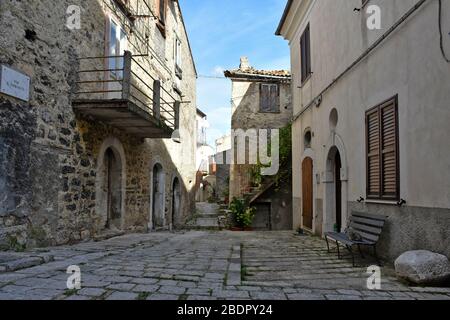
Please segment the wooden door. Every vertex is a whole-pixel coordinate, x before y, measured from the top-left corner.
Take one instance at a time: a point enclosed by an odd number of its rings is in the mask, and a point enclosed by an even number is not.
[[[342,214],[341,210],[342,204],[342,195],[341,191],[342,187],[341,176],[341,160],[339,152],[337,152],[335,156],[335,200],[336,211],[335,209],[336,215],[336,231],[341,233],[342,229]]]
[[[303,227],[307,228],[312,230],[313,220],[313,162],[311,158],[305,158],[302,164],[302,207],[303,223]]]
[[[253,230],[258,231],[267,231],[272,230],[271,225],[271,203],[257,203],[255,204],[256,210],[256,214],[252,223],[252,226]]]

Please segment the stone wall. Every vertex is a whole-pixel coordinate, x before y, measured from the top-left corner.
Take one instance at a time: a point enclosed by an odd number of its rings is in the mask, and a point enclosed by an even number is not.
[[[30,101],[26,103],[7,96],[0,96],[0,246],[4,248],[17,245],[39,246],[61,244],[89,239],[105,232],[102,218],[105,214],[99,206],[98,183],[100,150],[105,141],[113,138],[124,151],[124,173],[125,181],[123,223],[123,231],[146,231],[150,222],[150,202],[152,190],[151,176],[152,166],[157,162],[161,164],[166,175],[165,196],[165,214],[168,229],[171,221],[172,181],[177,176],[181,183],[182,200],[180,213],[176,220],[180,225],[193,210],[194,203],[192,190],[195,179],[195,148],[196,72],[177,2],[170,2],[167,21],[167,34],[164,41],[157,35],[159,31],[151,19],[148,23],[151,31],[149,45],[158,50],[162,63],[157,61],[150,52],[146,62],[154,76],[163,80],[163,86],[174,95],[173,85],[174,71],[173,45],[175,30],[182,43],[183,80],[181,89],[187,103],[182,104],[180,112],[180,131],[182,143],[178,144],[168,139],[138,139],[98,120],[74,114],[71,103],[81,57],[105,55],[105,23],[110,1],[57,1],[44,0],[35,2],[11,1],[0,3],[0,29],[9,31],[0,33],[0,63],[9,65],[29,75],[32,79]],[[65,25],[68,5],[79,5],[81,9],[81,30],[69,30]],[[120,20],[124,18],[119,13],[111,11]],[[130,43],[138,41],[130,35]]]
[[[231,126],[233,130],[264,129],[276,129],[281,128],[287,125],[292,117],[291,91],[289,81],[281,82],[275,78],[272,83],[277,83],[280,87],[280,111],[272,113],[260,112],[260,82],[257,80],[232,79],[232,122]],[[230,171],[230,200],[234,197],[241,197],[248,190],[251,185],[250,176],[250,171],[253,165],[245,164],[231,164]],[[251,141],[249,137],[249,141],[246,145],[247,154],[249,149],[250,144],[257,145],[257,141]],[[231,142],[233,147],[238,142]],[[235,154],[235,161],[238,161]]]
[[[273,186],[263,193],[252,205],[257,205],[261,203],[270,205],[270,230],[292,230],[293,228],[292,214],[293,210],[292,201],[292,184],[290,180],[282,182],[282,184]],[[255,214],[258,215],[259,211]]]

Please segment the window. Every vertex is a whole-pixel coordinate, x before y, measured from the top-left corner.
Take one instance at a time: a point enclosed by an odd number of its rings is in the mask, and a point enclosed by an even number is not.
[[[158,0],[156,1],[157,5],[157,12],[158,20],[157,25],[163,35],[164,37],[165,35],[166,15],[167,11],[166,10],[167,4],[167,0]]]
[[[311,148],[312,136],[312,134],[310,130],[307,130],[304,136],[304,149],[306,149]]]
[[[366,112],[366,123],[367,181],[367,198],[379,200],[399,200],[399,167],[398,144],[398,125],[397,96]]]
[[[301,37],[300,45],[301,49],[301,82],[304,83],[309,77],[311,73],[311,66],[310,45],[310,28],[309,23]]]
[[[127,46],[127,41],[126,34],[120,26],[114,21],[110,17],[109,22],[108,44],[107,53],[110,58],[108,58],[108,68],[112,77],[117,79],[121,79],[124,72],[116,69],[123,69],[123,56]]]
[[[182,78],[182,70],[181,66],[182,62],[181,57],[181,42],[177,36],[175,36],[175,49],[174,47],[175,55],[175,73],[177,77],[181,80]]]
[[[260,84],[260,112],[280,112],[279,86],[276,84]]]

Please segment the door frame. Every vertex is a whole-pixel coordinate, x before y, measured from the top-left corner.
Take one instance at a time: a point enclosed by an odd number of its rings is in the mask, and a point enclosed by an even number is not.
[[[334,157],[330,158],[334,148],[339,151],[341,159],[341,170],[340,174],[341,186],[341,206],[342,228],[347,227],[348,193],[348,164],[346,154],[346,149],[342,139],[338,134],[333,132],[330,137],[326,147],[324,155],[325,171],[322,178],[325,187],[324,198],[324,215],[322,232],[333,232],[333,227],[334,213],[333,206],[335,206],[334,195],[335,192],[334,179],[335,181],[333,168],[334,166]]]
[[[302,166],[301,172],[302,172],[301,176],[302,176],[301,182],[302,186],[302,207],[301,205],[302,213],[301,219],[302,221],[302,227],[310,231],[314,231],[314,160],[310,157],[307,156],[302,159],[301,168]],[[307,183],[310,181],[305,181],[305,176],[304,176],[306,161],[310,161],[311,165],[310,166],[311,175],[310,184],[311,199],[310,200],[310,211],[311,209],[310,218],[310,227],[305,224],[305,202],[306,204],[305,197],[305,183]]]
[[[178,213],[179,214],[181,214],[182,210],[182,197],[181,180],[178,176],[174,176],[172,179],[171,188],[172,193],[171,206],[171,228],[175,228],[175,211],[174,213],[175,205],[175,186],[174,188],[176,181],[178,184],[179,194]]]

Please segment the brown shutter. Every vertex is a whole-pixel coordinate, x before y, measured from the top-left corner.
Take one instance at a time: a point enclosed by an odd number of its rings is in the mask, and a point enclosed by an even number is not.
[[[310,28],[308,24],[306,31],[305,37],[306,57],[306,78],[311,72],[311,58],[310,39]]]
[[[385,106],[381,108],[381,120],[382,124],[381,128],[382,148],[382,155],[381,159],[382,163],[382,196],[385,198],[397,199],[397,127],[395,101],[391,101]]]
[[[397,105],[397,97],[396,97],[372,109],[366,113],[366,131],[367,153],[367,197],[370,199],[399,200],[399,167],[398,144],[398,128]]]
[[[301,51],[301,81],[303,82],[307,79],[311,72],[311,64],[310,43],[310,26],[308,25],[303,33],[301,37],[300,43]]]
[[[301,37],[300,45],[301,47],[301,81],[304,82],[306,78],[306,48],[305,35],[304,33]]]
[[[379,153],[380,148],[379,125],[379,112],[378,108],[371,112],[366,115],[367,139],[367,193],[368,197],[380,197],[381,193],[380,180],[381,171],[380,168]]]
[[[270,86],[266,84],[260,84],[260,111],[262,112],[266,112],[270,110],[270,94],[269,89],[270,91]]]
[[[272,112],[277,112],[279,111],[278,100],[279,102],[278,93],[278,85],[270,85],[270,106],[269,111]]]

